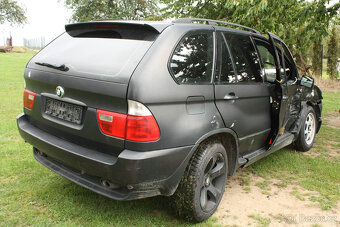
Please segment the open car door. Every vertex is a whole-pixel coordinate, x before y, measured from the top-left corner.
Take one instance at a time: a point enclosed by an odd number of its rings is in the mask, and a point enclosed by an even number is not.
[[[268,32],[270,43],[273,49],[276,67],[276,73],[275,88],[277,96],[276,99],[279,103],[271,108],[277,108],[272,111],[273,118],[272,125],[272,129],[268,143],[270,148],[280,143],[282,147],[291,143],[294,138],[293,134],[291,133],[293,124],[298,118],[301,108],[301,104],[300,100],[301,94],[301,90],[298,85],[298,81],[299,75],[293,58],[288,48],[280,38]]]

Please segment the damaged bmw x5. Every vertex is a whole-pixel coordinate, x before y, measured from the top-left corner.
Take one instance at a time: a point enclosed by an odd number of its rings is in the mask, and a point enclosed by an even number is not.
[[[322,98],[321,90],[315,85],[313,78],[300,75],[289,49],[279,37],[269,33],[267,38],[254,29],[228,22],[189,18],[167,22],[105,20],[65,25],[66,31],[44,48],[29,61],[25,70],[24,111],[17,119],[18,129],[23,139],[32,145],[35,159],[48,168],[73,182],[100,194],[116,200],[130,200],[160,195],[172,196],[179,215],[193,221],[203,221],[212,215],[218,207],[225,189],[227,177],[232,176],[238,168],[242,168],[292,143],[298,150],[304,152],[310,149],[321,126]]]

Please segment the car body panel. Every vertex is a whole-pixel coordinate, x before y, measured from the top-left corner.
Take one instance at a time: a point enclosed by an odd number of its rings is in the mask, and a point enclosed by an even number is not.
[[[82,23],[66,26],[66,31],[71,33],[95,25],[110,25],[134,26],[152,32],[153,36],[139,47],[140,51],[126,53],[126,65],[114,69],[107,66],[109,59],[100,62],[106,66],[95,68],[94,63],[96,59],[90,59],[91,63],[77,61],[62,62],[62,50],[56,57],[49,53],[48,47],[36,55],[28,64],[24,74],[26,89],[36,93],[33,109],[24,108],[24,114],[17,118],[18,128],[23,139],[33,145],[35,158],[45,166],[76,183],[108,197],[119,200],[136,199],[158,195],[173,195],[191,158],[201,143],[211,139],[218,139],[228,143],[229,175],[234,174],[237,168],[246,166],[291,143],[297,138],[307,106],[312,105],[317,115],[319,129],[321,124],[322,98],[321,90],[316,86],[309,88],[300,85],[299,78],[293,83],[288,84],[261,82],[262,83],[221,84],[214,81],[218,58],[217,35],[220,31],[240,34],[261,39],[268,43],[270,40],[258,34],[224,27],[202,24],[120,21],[97,21],[99,22]],[[200,31],[213,34],[214,40],[213,72],[211,76],[211,82],[196,84],[179,84],[169,68],[171,56],[184,36],[190,33]],[[136,101],[142,104],[151,112],[159,127],[160,135],[158,140],[150,142],[135,142],[106,135],[98,128],[97,109],[124,114],[128,114],[128,100]],[[46,102],[48,98],[83,107],[83,118],[81,124],[74,124],[45,114]],[[69,68],[66,72],[36,64],[36,61],[52,61],[57,58],[56,64],[65,64]],[[65,92],[61,98],[56,93],[56,89],[59,85]],[[280,112],[274,108],[275,102],[281,104]],[[103,186],[103,180],[111,182],[111,187]],[[112,53],[105,53],[102,57],[110,59]],[[286,132],[278,136],[283,125]],[[225,99],[232,94],[238,98],[232,99]],[[118,50],[123,51],[125,46],[120,46]],[[94,50],[92,45],[88,51]],[[108,40],[102,41],[108,44]]]
[[[177,84],[175,80],[171,77],[168,67],[169,59],[177,44],[185,34],[194,30],[199,31],[209,31],[213,32],[213,27],[204,25],[180,25],[169,27],[159,36],[134,73],[130,80],[127,98],[131,100],[135,100],[144,104],[148,107],[155,117],[160,128],[161,136],[158,141],[143,144],[127,141],[125,146],[130,149],[150,150],[177,146],[180,145],[194,145],[200,137],[212,130],[224,127],[223,122],[214,102],[214,84],[208,84],[193,85],[187,84]],[[143,86],[139,86],[142,82]]]

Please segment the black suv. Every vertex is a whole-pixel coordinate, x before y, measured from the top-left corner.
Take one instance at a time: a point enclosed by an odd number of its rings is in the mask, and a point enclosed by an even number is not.
[[[66,31],[38,53],[28,63],[25,71],[24,112],[17,119],[18,128],[23,139],[33,145],[34,157],[49,169],[80,185],[110,198],[118,200],[130,200],[160,195],[173,196],[175,205],[179,214],[194,221],[203,221],[214,213],[223,195],[227,177],[233,175],[238,168],[246,166],[294,142],[297,150],[306,151],[312,147],[315,135],[321,127],[321,91],[314,83],[313,77],[300,76],[291,54],[284,42],[270,32],[268,39],[254,29],[231,23],[202,19],[179,19],[173,22],[124,21],[106,20],[65,25]]]

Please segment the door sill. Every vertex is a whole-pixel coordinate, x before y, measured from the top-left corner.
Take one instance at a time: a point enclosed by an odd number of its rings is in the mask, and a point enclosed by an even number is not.
[[[242,167],[246,167],[264,157],[282,148],[291,144],[294,140],[294,134],[286,132],[286,133],[278,138],[274,145],[273,145],[268,149],[267,149],[264,147],[260,149],[254,151],[244,156],[239,158],[239,165]],[[244,160],[247,160],[245,163]]]

